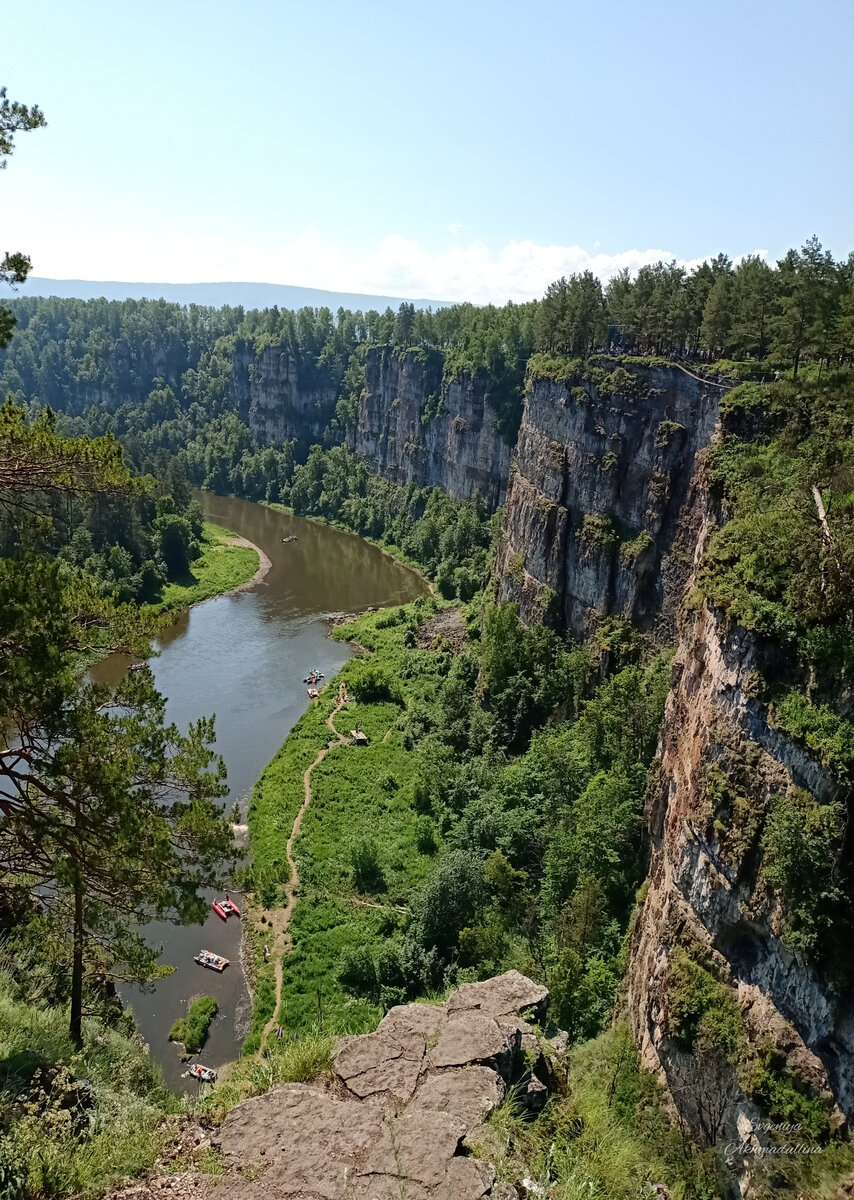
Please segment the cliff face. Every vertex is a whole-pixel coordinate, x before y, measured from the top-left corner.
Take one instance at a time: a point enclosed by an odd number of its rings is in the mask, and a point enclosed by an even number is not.
[[[531,376],[508,492],[497,561],[497,585],[500,598],[518,601],[523,619],[532,620],[549,608],[553,618],[584,637],[601,614],[634,619],[643,628],[662,621],[672,629],[677,601],[688,575],[696,531],[690,527],[691,484],[700,451],[709,443],[718,421],[721,387],[703,382],[676,367],[636,367],[597,372],[593,378],[563,381]]]
[[[426,486],[439,485],[456,498],[467,498],[478,490],[493,509],[504,501],[510,460],[510,447],[496,430],[494,413],[487,403],[485,386],[466,374],[451,382],[443,382],[443,360],[440,352],[409,351],[401,355],[377,347],[367,352],[365,368],[365,388],[359,403],[354,449],[374,471],[398,482]]]
[[[304,446],[321,441],[324,429],[334,415],[337,397],[337,386],[331,382],[314,382],[307,384],[301,380],[296,360],[286,347],[270,344],[257,353],[251,343],[242,340],[237,343],[232,359],[229,401],[262,444],[271,444],[294,438]]]
[[[764,880],[761,837],[772,799],[805,788],[820,804],[836,798],[835,782],[807,753],[772,727],[766,706],[751,693],[757,660],[754,639],[738,628],[727,631],[714,612],[705,607],[684,617],[660,746],[660,759],[648,794],[646,823],[652,850],[648,890],[633,936],[628,985],[629,1014],[645,1066],[662,1071],[678,1107],[694,1125],[703,1125],[702,1098],[698,1099],[697,1068],[674,1035],[672,961],[677,946],[699,953],[735,996],[749,1041],[771,1040],[814,1091],[831,1095],[845,1117],[854,1117],[854,1007],[853,1000],[783,943],[781,907]],[[722,1132],[737,1139],[756,1114],[733,1081],[729,1093],[718,1098]]]

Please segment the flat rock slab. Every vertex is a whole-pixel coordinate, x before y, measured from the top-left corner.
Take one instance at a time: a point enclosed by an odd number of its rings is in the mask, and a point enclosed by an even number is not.
[[[405,1103],[412,1096],[422,1069],[425,1051],[425,1038],[420,1032],[401,1029],[400,1033],[391,1033],[379,1030],[373,1034],[344,1038],[340,1043],[334,1059],[334,1069],[350,1091],[360,1098],[393,1098]]]
[[[549,996],[548,988],[535,983],[517,971],[512,970],[489,980],[475,983],[464,983],[448,1000],[445,1006],[449,1014],[472,1010],[494,1017],[517,1014],[533,1008],[539,1016],[544,1010]]]
[[[409,1111],[423,1109],[445,1112],[460,1119],[466,1124],[468,1133],[482,1124],[501,1102],[506,1091],[504,1082],[493,1068],[479,1065],[444,1071],[427,1077],[419,1087],[409,1107]]]
[[[287,1084],[274,1089],[262,1096],[241,1102],[228,1115],[220,1131],[218,1143],[230,1167],[266,1167],[267,1194],[278,1197],[318,1196],[322,1200],[342,1200],[348,1177],[356,1163],[379,1137],[383,1122],[382,1110],[356,1101],[339,1100],[320,1089],[302,1084]]]
[[[434,1041],[439,1031],[447,1022],[447,1012],[445,1006],[432,1005],[421,1003],[408,1004],[391,1007],[378,1026],[377,1032],[397,1034],[403,1031],[410,1032],[420,1032],[427,1042]]]
[[[400,1116],[387,1118],[382,1127],[379,1138],[370,1148],[359,1169],[359,1175],[394,1176],[431,1188],[443,1182],[449,1165],[466,1131],[466,1126],[462,1121],[445,1113],[426,1110],[413,1112],[409,1109]]]
[[[475,1011],[462,1013],[450,1020],[440,1034],[437,1044],[429,1053],[431,1064],[437,1068],[455,1067],[481,1063],[493,1063],[501,1073],[505,1073],[511,1065],[518,1043],[519,1034],[516,1030],[501,1029],[495,1019]]]

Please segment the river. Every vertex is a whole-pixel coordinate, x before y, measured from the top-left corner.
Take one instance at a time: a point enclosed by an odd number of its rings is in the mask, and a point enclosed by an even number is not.
[[[182,727],[200,716],[215,712],[217,750],[226,762],[230,792],[225,804],[229,811],[236,799],[244,805],[255,780],[308,705],[304,675],[316,666],[330,679],[351,655],[346,644],[329,640],[329,615],[410,601],[427,589],[420,576],[359,537],[247,501],[199,493],[205,518],[246,538],[265,551],[272,564],[264,579],[250,590],[213,599],[179,615],[158,640],[151,666],[158,689],[167,697],[167,718]],[[187,1001],[203,995],[216,995],[220,1010],[199,1060],[216,1067],[236,1058],[248,1027],[251,1000],[240,966],[240,925],[233,917],[226,924],[212,912],[204,926],[149,925],[147,939],[164,947],[162,961],[177,968],[146,993],[128,985],[122,989],[123,1000],[132,1008],[138,1027],[171,1087],[182,1087],[180,1049],[166,1040],[173,1021],[185,1013]],[[198,967],[191,958],[202,947],[226,955],[232,963],[222,975]],[[128,662],[115,655],[94,667],[91,675],[100,682],[117,682]],[[299,541],[282,545],[282,537],[296,535]]]

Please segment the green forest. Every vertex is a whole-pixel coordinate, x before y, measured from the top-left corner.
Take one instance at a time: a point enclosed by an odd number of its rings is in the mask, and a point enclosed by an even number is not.
[[[738,766],[725,762],[708,787],[732,813],[727,844],[732,863],[757,853],[780,905],[780,937],[814,969],[847,982],[852,892],[846,821],[854,748],[850,711],[854,398],[852,383],[852,260],[837,264],[813,241],[775,266],[720,257],[689,274],[665,263],[602,286],[591,275],[558,281],[537,304],[367,314],[186,309],[160,302],[12,301],[15,330],[0,358],[0,509],[0,710],[13,735],[0,756],[0,1052],[0,1183],[15,1200],[97,1193],[119,1176],[146,1168],[169,1142],[173,1115],[220,1120],[234,1103],[282,1081],[305,1079],[328,1066],[334,1034],[371,1031],[387,1008],[515,967],[550,987],[552,1017],[571,1037],[565,1084],[536,1126],[507,1107],[492,1130],[513,1170],[551,1171],[560,1195],[639,1200],[652,1177],[679,1200],[721,1196],[720,1160],[668,1120],[658,1082],[641,1068],[625,1022],[625,977],[631,933],[645,898],[648,850],[642,817],[670,681],[673,649],[619,621],[603,621],[584,644],[494,603],[491,567],[501,518],[476,495],[469,500],[375,476],[349,447],[370,346],[441,353],[445,378],[480,374],[507,438],[514,439],[530,371],[566,379],[610,356],[684,362],[707,377],[745,380],[725,396],[720,438],[708,454],[707,487],[725,515],[706,545],[688,611],[705,603],[759,640],[755,687],[778,728],[835,774],[841,798],[821,805],[807,794],[779,797],[761,818],[744,810]],[[223,532],[204,524],[192,488],[236,494],[354,530],[417,566],[437,585],[435,595],[363,617],[335,632],[370,653],[352,658],[340,677],[352,699],[340,718],[365,729],[368,747],[332,749],[313,777],[315,793],[296,848],[301,884],[278,1009],[264,923],[248,935],[256,999],[242,1061],[201,1102],[179,1100],[165,1090],[116,998],[116,977],[153,981],[164,968],[144,935],[147,920],[199,920],[200,887],[238,876],[268,914],[280,904],[288,877],[281,836],[302,804],[304,771],[328,740],[335,684],[314,701],[255,785],[249,811],[252,865],[238,868],[220,803],[226,787],[210,718],[181,731],[170,724],[149,672],[133,673],[115,692],[79,682],[81,664],[111,648],[144,656],[162,610],[226,588],[253,570],[248,557],[227,580],[216,552]],[[700,955],[673,958],[674,1036],[700,1061],[736,1071],[744,1095],[772,1120],[799,1120],[826,1149],[819,1163],[788,1163],[768,1185],[775,1193],[815,1195],[849,1166],[829,1105],[785,1059],[748,1040],[731,994]],[[320,444],[258,444],[230,389],[235,360],[270,343],[288,346],[304,385],[334,388],[336,412]],[[189,1047],[202,1044],[213,1008],[202,1002],[173,1033]],[[286,1043],[262,1047],[262,1031],[273,1018],[289,1031]]]

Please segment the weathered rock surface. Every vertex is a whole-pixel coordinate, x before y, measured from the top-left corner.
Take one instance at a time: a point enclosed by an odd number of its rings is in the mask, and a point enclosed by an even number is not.
[[[325,378],[315,370],[310,378],[301,376],[297,361],[286,346],[270,344],[257,352],[252,342],[241,339],[237,341],[232,357],[232,367],[229,385],[229,400],[241,419],[246,421],[261,444],[275,444],[294,437],[303,449],[321,440],[324,429],[334,415],[338,392],[337,380]]]
[[[504,501],[512,446],[497,431],[493,409],[489,405],[485,384],[465,374],[452,381],[443,380],[443,355],[438,351],[416,350],[399,353],[389,348],[373,347],[366,353],[365,388],[360,400],[353,449],[376,472],[399,483],[414,483],[420,486],[441,486],[456,498],[468,498],[477,490],[492,509]]]
[[[710,441],[717,425],[722,387],[702,381],[675,366],[648,367],[631,364],[607,375],[597,386],[588,380],[562,382],[531,377],[505,507],[496,570],[499,597],[517,602],[526,621],[544,615],[585,637],[600,616],[615,615],[648,627],[663,623],[672,634],[677,603],[690,570],[697,529],[690,528],[691,488],[698,455]]]
[[[473,1065],[454,1070],[441,1071],[425,1078],[412,1102],[412,1109],[428,1109],[448,1113],[459,1118],[465,1123],[469,1134],[481,1124],[501,1102],[505,1094],[505,1083],[501,1076],[493,1069],[480,1065]]]
[[[533,1098],[534,1108],[547,1098],[546,1082],[537,1078],[519,1050],[523,1039],[537,1040],[523,1014],[546,1012],[548,990],[512,971],[494,979],[460,988],[444,1005],[412,1004],[391,1008],[373,1034],[341,1038],[335,1053],[332,1080],[282,1085],[237,1105],[209,1141],[221,1153],[226,1173],[218,1178],[187,1173],[158,1177],[115,1194],[112,1200],[150,1200],[170,1194],[176,1200],[514,1200],[516,1192],[509,1184],[497,1182],[493,1165],[470,1156],[469,1148],[511,1084]]]
[[[682,1113],[701,1135],[708,1136],[704,1097],[707,1081],[697,1078],[696,1059],[686,1053],[672,1031],[670,966],[675,949],[681,946],[710,965],[740,1008],[745,1035],[758,1044],[772,1040],[791,1067],[819,1094],[831,1095],[846,1118],[854,1118],[854,1008],[852,997],[784,944],[776,897],[764,881],[762,835],[772,798],[803,787],[824,803],[836,794],[835,781],[808,753],[772,726],[767,707],[754,693],[757,645],[744,630],[725,628],[716,612],[704,607],[683,617],[680,643],[645,818],[652,849],[648,892],[634,930],[628,977],[628,1012],[645,1067],[661,1072]],[[731,1092],[718,1137],[738,1138],[740,1123],[758,1116],[733,1079],[721,1086]],[[710,771],[728,780],[722,799],[710,786]]]
[[[544,1016],[548,1003],[548,988],[534,983],[517,971],[511,970],[491,980],[464,984],[447,1000],[446,1007],[449,1014],[474,1010],[492,1017],[508,1016],[519,1013],[531,1012],[538,1017]]]

